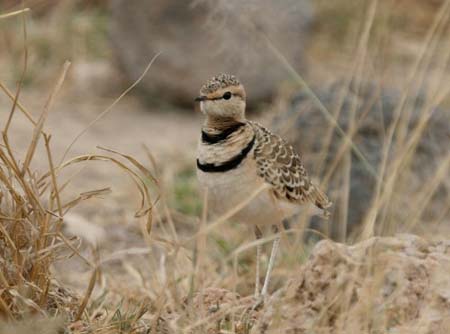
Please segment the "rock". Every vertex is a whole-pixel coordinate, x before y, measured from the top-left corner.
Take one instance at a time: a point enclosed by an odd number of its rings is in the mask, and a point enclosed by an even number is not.
[[[381,89],[373,83],[362,84],[358,92],[351,86],[349,92],[342,98],[344,85],[341,81],[329,86],[312,89],[326,108],[334,114],[341,104],[338,124],[346,133],[351,121],[353,105],[359,125],[353,140],[372,166],[379,172],[379,166],[382,159],[383,144],[387,130],[393,122],[395,111],[401,100],[401,94],[395,90]],[[435,109],[420,138],[417,148],[412,157],[410,165],[403,166],[401,174],[397,181],[395,192],[399,195],[393,198],[388,213],[391,217],[404,219],[406,213],[410,212],[410,201],[421,192],[434,175],[448,154],[448,146],[443,143],[450,143],[450,116],[446,110]],[[314,176],[322,180],[324,175],[317,175],[317,164],[321,157],[321,152],[330,123],[305,92],[296,92],[280,98],[274,108],[276,113],[272,121],[273,130],[287,139],[300,152],[305,155],[305,161]],[[348,213],[346,219],[349,231],[353,231],[362,222],[368,211],[376,186],[376,181],[360,159],[352,152],[351,157],[350,182]],[[339,219],[339,202],[342,198],[342,159],[331,178],[328,192],[335,204],[335,211],[330,221],[331,236],[343,240],[343,236],[335,228]],[[442,216],[446,209],[450,185],[444,182],[438,188],[422,219],[425,223]],[[411,136],[412,130],[418,125],[426,103],[426,97],[419,93],[417,98],[408,101],[406,110],[410,111],[410,116],[404,110],[403,115],[409,118],[407,128],[407,135]],[[334,129],[325,162],[325,173],[331,165],[344,141],[342,137]],[[397,137],[394,137],[394,149],[390,150],[389,163],[394,160],[398,152],[402,152],[403,147],[395,147]],[[450,220],[450,216],[444,219]]]
[[[448,333],[450,321],[450,305],[449,301],[450,281],[450,251],[444,249],[437,244],[431,244],[416,236],[401,235],[396,237],[385,238],[377,237],[349,246],[326,240],[319,242],[312,251],[308,260],[292,278],[281,297],[265,307],[264,312],[271,315],[260,317],[260,321],[252,329],[251,333],[265,333],[259,328],[266,328],[268,333],[277,328],[284,328],[277,333],[414,333],[418,334],[437,333],[441,334]]]
[[[211,77],[221,72],[229,72],[237,75],[246,87],[250,104],[271,97],[279,85],[286,77],[286,70],[270,50],[260,32],[266,35],[296,69],[301,67],[303,60],[303,52],[313,17],[312,2],[308,0],[251,0],[243,2],[236,0],[223,0],[208,2],[204,0],[188,1],[163,0],[155,1],[142,1],[113,0],[112,5],[112,15],[110,31],[110,38],[116,58],[130,82],[135,80],[141,75],[151,58],[158,52],[162,53],[140,85],[146,95],[161,98],[175,104],[192,106],[193,100],[202,84]]]

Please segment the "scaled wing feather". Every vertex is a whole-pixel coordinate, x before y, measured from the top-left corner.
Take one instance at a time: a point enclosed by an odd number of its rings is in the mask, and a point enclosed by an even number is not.
[[[305,168],[302,163],[299,155],[294,151],[293,147],[286,142],[280,137],[272,133],[267,129],[260,125],[252,122],[256,137],[254,156],[257,166],[257,174],[272,186],[275,194],[279,198],[294,203],[300,203],[310,202],[324,210],[325,217],[329,214],[326,209],[330,207],[331,203],[326,195],[316,186],[311,181]]]

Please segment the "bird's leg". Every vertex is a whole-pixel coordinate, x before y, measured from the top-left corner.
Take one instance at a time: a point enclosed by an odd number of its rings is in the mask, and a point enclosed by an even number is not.
[[[265,278],[263,287],[261,293],[262,296],[265,297],[267,293],[268,287],[270,280],[270,276],[272,271],[276,256],[279,246],[280,241],[280,237],[278,234],[278,227],[276,226],[275,225],[273,229],[275,234],[276,232],[277,234],[274,240],[271,253],[267,270]]]
[[[261,244],[258,244],[256,250],[256,270],[255,289],[255,298],[258,298],[260,294],[259,285],[260,287],[260,280],[259,282],[260,276],[260,264],[261,248],[262,248]],[[262,238],[262,233],[260,229],[255,225],[254,231],[256,239],[258,240]]]

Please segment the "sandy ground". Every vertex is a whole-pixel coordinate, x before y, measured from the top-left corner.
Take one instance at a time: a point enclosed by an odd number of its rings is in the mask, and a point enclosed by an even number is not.
[[[148,105],[142,104],[136,96],[130,94],[125,97],[79,138],[68,153],[65,160],[84,154],[104,154],[97,146],[105,147],[131,155],[148,166],[149,162],[142,145],[146,145],[160,166],[175,159],[194,164],[194,160],[197,136],[201,122],[201,115],[187,111],[174,110],[174,108]],[[108,86],[107,92],[98,89],[94,92],[91,86],[84,87],[80,81],[93,81],[86,74],[80,75],[80,71],[75,63],[70,70],[72,74],[68,76],[62,90],[52,106],[43,130],[52,135],[51,146],[55,163],[60,162],[65,152],[76,136],[80,133],[121,94],[123,84],[110,78],[115,74],[110,72],[96,74],[94,82],[98,85]],[[95,187],[113,185],[119,189],[122,181],[126,180],[118,169],[110,164],[102,164],[101,168],[87,168],[82,173],[82,177],[75,178],[72,184],[77,191],[85,191]],[[33,127],[19,109],[15,114],[9,134],[10,141],[20,157],[25,158],[27,148],[31,141]],[[32,86],[21,93],[21,102],[36,120],[42,111],[50,89]],[[48,159],[41,140],[32,167],[42,173],[48,171]],[[5,123],[11,107],[11,102],[4,94],[0,94],[0,125]],[[10,87],[14,87],[14,83],[5,83]],[[89,67],[82,72],[89,71]]]
[[[113,109],[87,131],[75,144],[67,157],[69,158],[77,155],[95,152],[97,146],[103,146],[111,148],[139,157],[143,157],[142,143],[146,145],[157,159],[166,159],[172,156],[182,156],[189,157],[195,150],[197,135],[201,120],[200,116],[193,113],[185,113],[162,108],[145,106],[134,96],[129,96],[120,101]],[[55,161],[59,161],[72,140],[82,131],[101,113],[114,101],[115,95],[110,98],[80,97],[69,96],[69,92],[63,92],[51,109],[44,129],[52,135],[52,146]],[[10,140],[19,151],[24,153],[31,140],[32,127],[29,121],[23,116],[21,112],[17,110],[10,132]],[[43,92],[41,96],[34,96],[24,91],[22,101],[36,120],[43,108],[47,92]],[[0,124],[4,124],[8,115],[11,105],[5,97],[0,96]],[[35,161],[39,168],[45,168],[47,158],[38,154]]]

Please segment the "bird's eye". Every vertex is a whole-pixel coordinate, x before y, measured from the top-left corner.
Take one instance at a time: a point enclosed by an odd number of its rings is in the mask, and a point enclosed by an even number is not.
[[[231,92],[225,92],[223,95],[223,99],[228,100],[230,99],[232,95]]]

